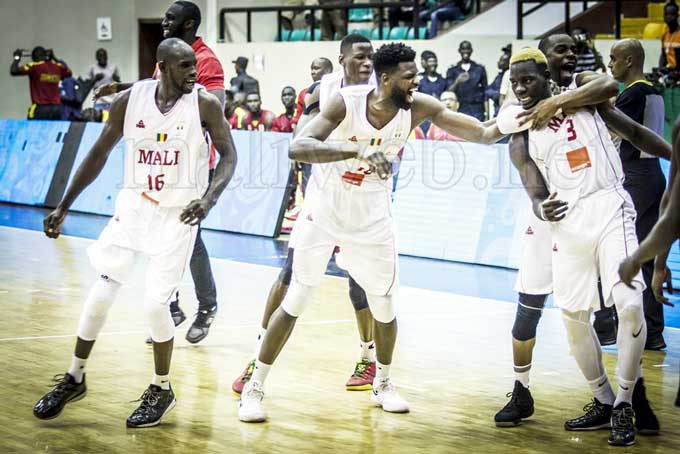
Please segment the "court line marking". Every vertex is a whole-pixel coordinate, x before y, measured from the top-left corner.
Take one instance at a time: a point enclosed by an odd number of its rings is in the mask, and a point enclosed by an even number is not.
[[[439,320],[446,317],[447,315],[451,318],[460,318],[463,316],[474,316],[489,315],[488,311],[482,312],[462,312],[455,314],[442,314],[420,317],[417,316],[413,317],[406,316],[400,317],[400,320],[418,321],[421,320]],[[30,340],[41,340],[56,339],[76,337],[75,333],[71,334],[65,334],[53,335],[16,337],[0,338],[0,342],[6,342]],[[296,325],[311,326],[316,326],[346,324],[352,324],[356,323],[356,319],[340,319],[336,320],[303,321],[295,323]],[[250,328],[248,329],[260,328],[260,322],[256,323],[248,323],[225,325],[219,326],[211,329],[211,331],[230,331],[235,329]],[[102,332],[97,336],[104,336],[148,334],[148,330],[130,330],[128,331],[120,331]],[[512,309],[504,312],[513,312],[516,310]]]

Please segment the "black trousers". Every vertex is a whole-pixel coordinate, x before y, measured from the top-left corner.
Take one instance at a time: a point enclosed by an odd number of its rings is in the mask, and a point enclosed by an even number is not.
[[[32,120],[63,120],[63,109],[61,104],[49,104],[41,105],[33,104],[29,109],[27,119]]]

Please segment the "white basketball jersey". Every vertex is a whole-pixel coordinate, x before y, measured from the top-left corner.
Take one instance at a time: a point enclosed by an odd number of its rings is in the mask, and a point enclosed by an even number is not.
[[[326,142],[337,141],[354,142],[359,144],[362,148],[367,147],[376,148],[383,152],[388,160],[393,161],[397,160],[399,152],[407,139],[411,128],[411,111],[400,109],[394,117],[382,128],[378,130],[367,120],[367,100],[369,93],[376,89],[373,85],[357,85],[343,88],[338,91],[345,102],[346,111],[345,118],[336,128]],[[365,161],[357,159],[340,161],[314,166],[315,177],[317,184],[344,185],[354,186],[358,190],[366,191],[392,189],[392,179],[382,180],[370,170],[368,165]]]
[[[208,146],[202,129],[198,104],[198,91],[202,86],[196,85],[192,92],[179,98],[170,111],[164,114],[158,109],[155,99],[156,90],[159,83],[157,80],[143,80],[133,85],[127,107],[124,123],[124,136],[126,143],[125,168],[125,186],[167,207],[183,206],[203,196],[208,186],[209,154]]]
[[[593,195],[617,191],[622,189],[624,175],[618,151],[611,139],[606,125],[597,111],[581,110],[571,115],[558,114],[551,119],[547,127],[542,130],[529,132],[529,152],[543,174],[550,192],[558,192],[558,199],[568,201],[573,208],[578,200]]]

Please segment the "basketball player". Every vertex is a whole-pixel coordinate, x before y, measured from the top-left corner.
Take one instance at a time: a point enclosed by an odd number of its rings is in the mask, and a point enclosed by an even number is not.
[[[556,305],[561,308],[572,353],[595,394],[594,406],[600,405],[598,422],[590,410],[583,417],[565,422],[565,429],[574,430],[587,418],[591,429],[608,426],[611,413],[611,428],[609,443],[613,445],[632,445],[635,441],[634,412],[631,403],[643,353],[646,327],[642,307],[642,293],[644,282],[640,273],[634,277],[641,288],[631,289],[622,284],[616,273],[619,261],[637,247],[634,224],[635,212],[630,197],[623,187],[623,171],[618,152],[599,113],[583,110],[573,113],[562,112],[553,117],[546,128],[512,136],[511,154],[521,154],[536,163],[546,183],[530,188],[536,216],[550,223],[553,246],[552,277]],[[539,50],[527,48],[512,57],[510,78],[513,90],[524,109],[529,109],[541,101],[551,97],[547,59]],[[618,393],[614,397],[601,357],[601,347],[590,322],[591,311],[600,307],[597,285],[598,274],[601,279],[606,306],[616,305],[620,317],[617,341],[619,352],[617,372]],[[659,137],[614,109],[606,102],[597,107],[610,127],[626,139],[640,142],[647,152],[660,156],[669,156],[668,145]],[[515,132],[530,127],[531,123],[525,123],[522,128],[510,128],[499,114],[498,125],[502,132]],[[527,166],[520,163],[522,171]]]
[[[528,214],[526,232],[522,239],[522,254],[515,289],[520,295],[512,332],[513,356],[515,381],[510,401],[493,417],[498,427],[511,427],[519,425],[522,419],[530,417],[534,412],[534,402],[529,390],[530,374],[538,324],[548,296],[553,291],[552,274],[552,245],[549,225],[535,217],[532,212]],[[545,100],[525,112],[525,120],[533,123],[534,127],[543,129],[559,109],[572,109],[576,107],[594,106],[615,96],[618,92],[616,81],[593,73],[574,74],[576,63],[576,44],[569,35],[559,34],[547,37],[540,41],[539,48],[547,57],[551,88],[556,95]],[[658,433],[659,427],[658,421],[647,401],[642,378],[635,385],[634,408],[638,416],[636,423],[640,433],[648,434]],[[590,430],[601,427],[599,407],[594,407],[593,418],[579,418],[577,425],[575,420],[566,426],[570,430]]]
[[[342,88],[330,98],[321,111],[301,132],[291,145],[289,153],[292,159],[323,165],[314,167],[315,174],[308,187],[308,196],[296,224],[295,254],[291,284],[281,305],[272,315],[252,378],[243,389],[238,418],[245,422],[258,422],[266,419],[262,405],[264,381],[273,363],[292,331],[297,319],[309,303],[312,289],[318,286],[335,245],[341,246],[345,267],[366,292],[369,306],[375,322],[374,326],[377,360],[377,371],[370,400],[387,412],[403,413],[409,411],[408,403],[400,397],[390,379],[390,370],[397,331],[395,308],[398,290],[398,270],[397,253],[390,205],[392,164],[414,127],[428,119],[452,134],[467,140],[491,144],[502,137],[495,125],[486,127],[475,118],[450,111],[435,98],[416,92],[418,85],[418,71],[413,50],[400,42],[383,45],[374,55],[373,62],[378,86],[360,85]],[[332,133],[335,140],[325,142]]]
[[[44,227],[48,237],[57,238],[69,208],[79,195],[100,173],[111,150],[122,136],[126,140],[124,187],[117,197],[115,214],[88,252],[92,265],[100,274],[84,304],[78,328],[76,346],[71,366],[51,392],[42,397],[34,407],[34,415],[41,419],[50,419],[59,415],[67,403],[83,398],[86,394],[85,365],[98,334],[121,286],[128,280],[130,270],[138,256],[149,257],[143,305],[153,341],[155,372],[152,382],[140,399],[141,403],[127,420],[127,427],[147,427],[159,424],[162,416],[173,408],[176,402],[170,384],[169,373],[175,327],[167,306],[180,283],[193,247],[198,223],[207,215],[232,177],[236,162],[236,155],[221,104],[218,99],[196,84],[196,57],[191,47],[180,39],[170,38],[160,44],[157,51],[160,80],[139,81],[114,99],[109,119],[99,138],[79,168],[63,199],[55,210],[45,218]],[[221,158],[216,168],[214,179],[208,190],[208,147],[201,126],[205,125]]]
[[[665,280],[666,261],[671,245],[680,235],[680,191],[675,183],[676,179],[680,156],[680,119],[676,119],[672,134],[673,148],[673,154],[668,187],[663,197],[660,217],[648,236],[640,245],[639,249],[622,261],[618,271],[621,279],[627,286],[633,286],[634,277],[639,273],[643,265],[650,260],[655,259],[652,285],[657,287],[653,290],[657,300],[668,305],[673,306],[663,294],[662,285]],[[675,403],[680,408],[680,382]],[[668,290],[672,294],[672,286],[668,285]]]
[[[210,93],[217,97],[224,107],[225,103],[224,71],[218,58],[197,34],[201,21],[201,12],[197,5],[189,1],[180,0],[175,2],[166,10],[162,24],[164,38],[179,38],[191,46],[197,57],[197,83],[203,86]],[[206,337],[217,313],[218,308],[216,287],[207,250],[201,236],[201,230],[199,226],[190,266],[190,270],[198,302],[198,310],[194,321],[186,334],[186,340],[191,343],[198,343]],[[118,93],[130,87],[131,83],[114,83],[100,87],[95,93],[95,97]],[[186,320],[186,316],[179,305],[179,291],[169,306],[175,325],[178,326]],[[213,146],[210,150],[210,169],[209,180],[214,171],[216,154]],[[158,77],[159,73],[156,67],[154,78]],[[147,339],[147,343],[151,343],[151,339]]]
[[[319,113],[319,106],[326,103],[328,98],[343,87],[364,84],[375,84],[371,76],[373,72],[373,48],[369,39],[357,34],[349,34],[341,41],[339,62],[343,70],[324,76],[308,88],[305,100],[305,110],[298,123],[297,131],[301,131],[307,123]],[[373,321],[364,290],[349,275],[349,296],[355,311],[360,339],[360,356],[355,366],[354,371],[345,385],[346,389],[352,391],[371,390],[376,368],[375,347],[373,336]],[[292,267],[294,254],[296,231],[295,226],[289,241],[288,256],[281,272],[271,288],[267,301],[253,357],[243,372],[232,384],[233,393],[241,394],[244,386],[251,378],[271,315],[281,304],[287,292],[293,272]]]

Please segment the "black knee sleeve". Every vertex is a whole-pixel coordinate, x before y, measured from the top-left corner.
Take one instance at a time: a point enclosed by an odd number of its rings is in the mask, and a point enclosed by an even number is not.
[[[294,249],[289,247],[287,257],[284,266],[281,270],[279,275],[278,280],[285,285],[289,286],[291,281],[293,271],[292,264],[293,266]]]
[[[353,278],[349,275],[349,293],[350,299],[355,310],[356,311],[368,308],[368,302],[367,297],[365,292]]]
[[[546,301],[547,295],[532,295],[520,293],[515,320],[512,331],[513,337],[520,341],[526,341],[536,337],[536,330]]]

